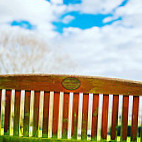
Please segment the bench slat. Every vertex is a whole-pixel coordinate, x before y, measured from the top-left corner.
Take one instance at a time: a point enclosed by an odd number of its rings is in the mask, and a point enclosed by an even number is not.
[[[11,97],[11,90],[6,90],[5,104],[5,118],[4,129],[5,135],[6,133],[8,136],[9,132],[10,128],[9,130],[10,122],[10,111]]]
[[[122,119],[121,132],[121,139],[125,141],[127,139],[127,135],[128,123],[128,115],[129,101],[129,96],[123,96],[123,104],[122,115]]]
[[[92,114],[93,112],[92,117],[92,139],[97,139],[97,128],[98,124],[97,126],[98,122],[98,112],[99,98],[99,94],[94,94],[93,97],[93,109]]]
[[[72,136],[75,140],[77,137],[77,125],[78,121],[77,123],[78,119],[78,112],[79,98],[79,94],[74,94],[73,97],[73,110],[72,123]]]
[[[20,109],[20,101],[21,95],[21,91],[17,91],[16,89],[15,94],[15,100],[14,113],[14,134],[15,136],[19,136],[19,123]]]
[[[53,111],[53,136],[56,137],[57,137],[58,123],[59,107],[59,102],[60,94],[58,93],[54,93],[54,98]]]
[[[64,94],[64,99],[63,112],[63,130],[62,128],[63,132],[62,130],[63,134],[63,138],[66,138],[67,139],[68,125],[68,118],[69,112],[68,114],[69,110],[69,94],[67,93]]]
[[[25,94],[25,103],[24,108],[25,106],[24,111],[24,116],[23,129],[23,136],[27,136],[25,137],[29,136],[29,127],[30,113],[30,104],[31,92],[30,91],[26,91]]]
[[[119,99],[119,95],[115,95],[114,97],[113,95],[113,101],[112,114],[112,120],[111,133],[111,138],[112,140],[116,140],[117,129],[118,119],[118,107]]]
[[[43,115],[43,132],[42,130],[43,134],[43,137],[47,137],[48,131],[48,127],[49,113],[49,105],[50,93],[49,92],[45,92],[44,95],[44,102]]]
[[[132,119],[131,135],[131,140],[134,141],[136,140],[137,136],[138,121],[138,116],[139,102],[139,97],[138,96],[134,96],[133,99],[133,106]]]
[[[83,95],[83,109],[82,122],[82,132],[81,136],[82,134],[82,139],[85,140],[87,140],[87,131],[88,117],[88,108],[89,98],[89,94],[87,95]]]
[[[103,101],[102,114],[102,126],[101,135],[102,139],[106,139],[107,137],[107,132],[108,118],[108,113],[109,99],[109,95],[104,94],[103,97]]]

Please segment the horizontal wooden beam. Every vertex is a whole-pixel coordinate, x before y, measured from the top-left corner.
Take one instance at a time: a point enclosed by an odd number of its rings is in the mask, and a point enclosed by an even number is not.
[[[142,95],[142,82],[126,80],[119,79],[113,78],[96,77],[88,76],[67,75],[58,75],[48,74],[50,75],[44,74],[24,74],[19,75],[0,75],[0,89],[7,89],[26,90],[34,90],[41,91],[39,90],[61,92],[59,91],[68,92],[76,92],[76,93],[80,92],[87,93],[114,94],[133,95],[137,96]]]

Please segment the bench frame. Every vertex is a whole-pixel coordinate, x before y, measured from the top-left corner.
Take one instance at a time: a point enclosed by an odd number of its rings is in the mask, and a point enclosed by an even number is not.
[[[110,140],[125,141],[128,139],[127,132],[128,132],[129,108],[130,102],[132,103],[131,124],[131,134],[129,138],[132,141],[141,141],[141,134],[137,137],[137,131],[140,124],[141,118],[139,118],[140,106],[140,98],[142,95],[142,82],[118,79],[114,78],[95,77],[87,76],[65,75],[55,75],[51,74],[47,75],[40,74],[36,75],[36,74],[29,75],[28,73],[24,75],[0,75],[0,103],[1,101],[0,110],[0,137],[10,136],[14,137],[32,137],[42,137],[46,139],[55,140],[101,140]],[[118,126],[121,125],[121,133],[119,137],[117,136],[118,132]],[[111,112],[111,120],[108,119],[110,111],[108,110],[112,107]],[[30,134],[30,126],[33,125],[33,127],[32,134]],[[108,136],[108,128],[109,124],[111,129]],[[118,114],[121,112],[122,117],[120,119]],[[101,127],[101,131],[99,133],[98,127]],[[122,102],[122,106],[120,104],[120,98]],[[73,98],[72,102],[70,101],[72,96]],[[22,98],[25,101],[22,104]],[[119,106],[123,107],[120,110]],[[33,111],[30,110],[34,107]],[[51,131],[49,127],[52,127]],[[33,98],[34,102],[31,101]],[[12,108],[14,110],[12,113]],[[70,120],[72,122],[69,124]],[[113,98],[112,100],[109,98]],[[92,105],[90,106],[90,102]],[[112,102],[112,106],[110,105]],[[29,119],[33,119],[32,121]],[[119,123],[119,119],[121,120]],[[130,96],[132,99],[131,101]]]

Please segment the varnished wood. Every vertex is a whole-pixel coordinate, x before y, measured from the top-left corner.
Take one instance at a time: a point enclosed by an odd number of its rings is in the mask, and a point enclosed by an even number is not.
[[[35,90],[34,99],[34,112],[33,125],[33,136],[38,136],[38,128],[39,114],[39,106],[40,96],[40,92],[36,91]]]
[[[49,92],[45,92],[44,95],[44,102],[43,115],[43,137],[47,137],[48,129],[48,121],[49,109],[49,105],[50,93]]]
[[[88,108],[89,98],[89,94],[87,95],[83,95],[83,110],[82,114],[83,112],[82,119],[82,136],[81,134],[82,139],[87,139],[87,129],[88,115]]]
[[[5,134],[9,134],[10,118],[10,106],[11,102],[10,104],[11,100],[11,91],[9,90],[10,91],[6,90],[5,104],[5,121],[3,122],[5,122],[4,126],[4,130]]]
[[[103,101],[102,114],[102,128],[101,133],[102,139],[106,139],[107,137],[107,132],[108,118],[108,113],[109,99],[109,95],[105,95],[107,94],[103,95]]]
[[[125,141],[127,138],[128,122],[128,115],[129,101],[129,96],[124,96],[123,98],[123,102],[122,115],[122,124],[121,129],[122,127],[121,131],[121,135],[122,141]]]
[[[92,117],[92,138],[95,139],[97,138],[97,130],[98,116],[98,112],[99,98],[99,94],[94,94],[93,97],[93,109],[92,114],[93,112]]]
[[[26,91],[25,94],[25,99],[24,112],[24,120],[23,124],[24,122],[23,129],[23,135],[25,136],[29,136],[29,126],[30,112],[30,100],[31,92],[30,91]]]
[[[20,106],[21,90],[26,90],[25,99],[24,128],[23,126],[24,132],[24,136],[28,136],[29,126],[30,102],[30,91],[33,90],[35,91],[34,100],[34,108],[33,131],[33,136],[36,137],[38,136],[38,129],[39,109],[40,95],[40,91],[45,91],[44,97],[43,120],[43,137],[47,137],[48,125],[49,106],[50,94],[50,90],[55,92],[54,96],[53,115],[53,137],[56,138],[57,136],[58,127],[59,105],[60,92],[64,92],[63,113],[63,121],[62,134],[64,139],[68,138],[67,137],[67,133],[69,104],[69,92],[74,92],[73,104],[72,131],[72,138],[77,138],[77,129],[79,97],[79,93],[82,92],[83,94],[83,101],[82,124],[82,133],[81,135],[82,139],[86,139],[87,135],[88,106],[89,93],[94,93],[93,98],[92,133],[92,137],[91,135],[92,140],[96,139],[97,134],[98,112],[99,94],[114,94],[113,97],[112,123],[111,130],[111,140],[116,140],[116,135],[117,127],[119,95],[123,95],[122,121],[121,130],[121,140],[126,140],[127,138],[128,115],[129,99],[129,95],[133,95],[134,99],[133,100],[133,110],[132,119],[131,136],[131,140],[135,141],[137,137],[138,112],[139,98],[142,94],[142,82],[125,80],[109,78],[97,77],[82,76],[66,75],[0,75],[0,103],[1,101],[1,89],[7,89],[6,93],[5,108],[5,121],[4,128],[5,134],[9,134],[10,108],[11,93],[11,89],[16,89],[15,97],[14,116],[14,135],[17,136],[19,135],[19,122]],[[101,137],[106,140],[107,136],[108,111],[109,101],[109,95],[104,95],[103,97],[102,118],[102,122]],[[62,82],[67,78],[75,78],[75,81],[77,81],[77,86],[71,86],[67,84],[67,87],[71,88],[75,88],[75,90],[66,89]],[[67,80],[64,84],[69,82]]]
[[[85,76],[65,75],[38,75],[32,74],[34,75],[0,75],[0,89],[9,89],[28,90],[39,90],[50,91],[61,92],[59,91],[66,92],[70,92],[70,90],[65,89],[62,85],[63,80],[69,77],[77,78],[80,82],[80,86],[78,89],[74,90],[71,91],[74,92],[93,93],[113,94],[134,95],[136,96],[141,95],[142,95],[142,82],[125,80],[112,78],[95,77]]]
[[[57,137],[58,123],[59,109],[59,103],[60,93],[54,93],[54,101],[53,105],[54,103],[53,108],[53,136],[56,137]]]
[[[68,126],[67,128],[68,124],[68,118],[69,104],[69,94],[67,93],[65,94],[64,95],[64,99],[63,112],[63,138],[67,138],[67,134],[68,128],[67,130]]]
[[[139,102],[139,97],[135,96],[133,98],[133,106],[132,119],[131,135],[131,139],[132,141],[136,141],[137,135],[138,121],[138,116]]]
[[[111,133],[111,139],[114,140],[116,139],[117,130],[118,116],[118,107],[119,99],[119,95],[115,95],[117,96],[113,96],[113,102],[112,115],[112,120]]]
[[[16,89],[15,94],[15,100],[14,113],[14,134],[15,136],[19,136],[19,123],[20,109],[20,101],[21,95],[21,91],[17,91]]]
[[[76,139],[77,137],[77,131],[78,117],[78,113],[79,99],[79,94],[75,94],[74,92],[73,101],[73,110],[72,123],[72,137]]]

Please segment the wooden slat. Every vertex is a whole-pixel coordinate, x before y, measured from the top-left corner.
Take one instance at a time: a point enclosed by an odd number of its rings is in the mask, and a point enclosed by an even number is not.
[[[69,75],[0,75],[0,89],[4,89],[5,88],[9,89],[32,90],[37,90],[52,91],[50,90],[57,92],[71,92],[69,91],[76,92],[91,93],[110,94],[114,94],[133,95],[137,96],[142,95],[142,82],[125,80],[120,79],[116,79],[100,77],[79,76]],[[65,86],[62,84],[65,79],[67,79],[67,82],[66,82]],[[77,87],[77,89],[70,90],[70,88],[74,88],[72,87]],[[70,79],[67,78],[72,78]]]
[[[76,140],[77,136],[77,125],[78,117],[78,113],[79,99],[79,94],[74,93],[73,100],[73,110],[72,123],[72,138],[75,138]]]
[[[48,131],[48,121],[49,109],[49,105],[50,93],[49,92],[45,92],[44,95],[44,102],[43,115],[43,137],[47,137]]]
[[[99,94],[94,94],[93,97],[93,109],[92,114],[93,112],[92,119],[92,139],[96,139],[97,137],[97,130],[98,116],[98,110],[99,98]]]
[[[4,126],[4,130],[5,134],[7,134],[8,136],[10,129],[9,130],[10,122],[10,109],[11,95],[11,90],[6,90],[6,94],[5,103],[5,120],[4,124],[5,122]]]
[[[53,137],[57,137],[58,123],[59,107],[59,101],[60,93],[54,93],[54,99],[53,112]]]
[[[29,121],[30,117],[30,102],[31,92],[30,91],[26,91],[25,94],[25,99],[24,112],[24,116],[23,129],[23,135],[25,136],[29,136],[29,123],[30,119]]]
[[[109,99],[109,95],[104,94],[103,97],[103,101],[102,114],[102,126],[101,135],[102,139],[106,139],[107,137],[107,132],[108,118],[108,111]]]
[[[123,102],[122,115],[122,119],[121,132],[121,138],[122,140],[126,140],[127,139],[127,135],[128,121],[128,115],[129,101],[129,96],[123,96]]]
[[[68,124],[68,118],[69,104],[69,94],[67,93],[64,94],[64,99],[63,112],[63,138],[67,138]]]
[[[88,106],[89,98],[89,94],[87,95],[83,95],[83,109],[82,122],[82,135],[81,133],[82,139],[85,139],[86,141],[87,137],[87,129],[88,115]]]
[[[20,110],[20,101],[21,95],[21,91],[17,91],[16,89],[15,94],[15,100],[14,113],[14,134],[15,136],[19,136],[19,124]]]
[[[39,114],[39,106],[40,96],[40,92],[39,91],[35,91],[34,98],[34,112],[33,125],[33,136],[38,136],[38,128]]]
[[[113,101],[112,114],[112,121],[111,134],[111,139],[114,140],[116,139],[117,130],[118,118],[118,107],[119,99],[119,95],[115,95],[117,96],[113,96]]]
[[[139,97],[135,96],[133,98],[133,106],[132,119],[131,135],[131,141],[136,141],[137,135],[138,121],[138,117],[139,103]]]

